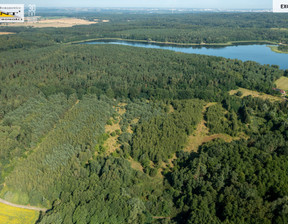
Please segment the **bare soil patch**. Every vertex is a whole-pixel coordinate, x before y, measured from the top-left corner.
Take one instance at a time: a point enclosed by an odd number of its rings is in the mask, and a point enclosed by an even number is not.
[[[95,24],[99,22],[85,20],[76,18],[59,18],[57,19],[40,19],[39,21],[35,22],[14,23],[10,23],[7,25],[0,25],[3,26],[31,26],[37,28],[56,27],[54,28],[63,27],[71,27],[77,25],[86,25]]]
[[[0,35],[5,35],[14,34],[16,33],[10,32],[0,32]]]

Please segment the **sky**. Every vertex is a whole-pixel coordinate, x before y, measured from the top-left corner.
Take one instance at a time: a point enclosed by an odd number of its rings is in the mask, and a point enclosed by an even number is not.
[[[206,8],[229,9],[272,9],[272,0],[201,0],[203,1],[195,0],[0,0],[0,4],[36,4],[37,7],[110,7],[145,7],[152,8],[150,7],[165,8]]]

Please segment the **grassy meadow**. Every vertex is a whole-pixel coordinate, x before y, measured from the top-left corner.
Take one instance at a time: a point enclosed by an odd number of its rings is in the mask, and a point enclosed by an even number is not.
[[[277,87],[277,88],[282,89],[287,91],[288,89],[288,78],[283,76],[284,77],[282,77],[275,82],[275,83]]]

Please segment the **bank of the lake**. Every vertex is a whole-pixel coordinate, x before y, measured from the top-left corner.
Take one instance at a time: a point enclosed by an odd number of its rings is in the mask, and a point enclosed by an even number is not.
[[[82,44],[115,44],[128,46],[148,48],[170,50],[177,52],[192,54],[200,54],[213,56],[217,56],[232,59],[236,59],[244,61],[255,61],[261,64],[278,65],[282,69],[288,69],[288,54],[280,54],[273,51],[268,47],[266,42],[258,42],[257,44],[248,42],[244,42],[236,44],[224,46],[222,45],[182,45],[162,44],[144,41],[141,42],[137,41],[129,41],[117,39],[112,39],[99,39],[96,41],[76,42]]]
[[[92,42],[111,41],[122,41],[138,43],[154,44],[172,46],[220,46],[224,46],[222,47],[229,46],[243,45],[254,44],[261,44],[278,45],[278,43],[266,40],[261,41],[261,40],[238,41],[230,41],[223,43],[186,43],[168,42],[164,42],[149,40],[140,40],[132,39],[114,38],[96,38],[92,39],[88,39],[76,41],[69,42],[68,44],[79,44]]]
[[[277,53],[286,54],[288,54],[288,52],[285,52],[278,49],[278,46],[269,46],[271,50]]]

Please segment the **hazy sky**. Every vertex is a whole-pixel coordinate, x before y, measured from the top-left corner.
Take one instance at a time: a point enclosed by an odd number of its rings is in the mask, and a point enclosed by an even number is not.
[[[35,4],[39,7],[90,7],[154,7],[177,8],[209,8],[232,9],[272,9],[272,0],[201,0],[203,1],[195,0],[0,0],[0,3],[5,4]]]

